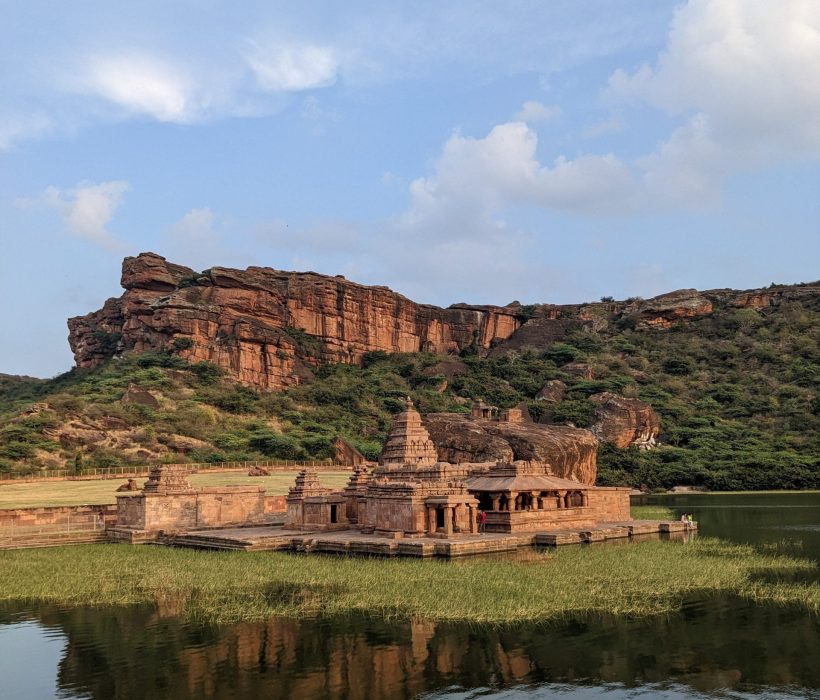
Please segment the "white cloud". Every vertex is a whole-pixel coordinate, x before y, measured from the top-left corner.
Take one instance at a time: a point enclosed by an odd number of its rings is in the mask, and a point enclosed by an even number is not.
[[[786,160],[820,156],[820,82],[817,78],[817,67],[820,63],[820,3],[810,0],[782,0],[778,2],[741,2],[737,0],[691,0],[676,11],[670,30],[667,45],[653,66],[644,65],[632,73],[618,70],[609,79],[609,94],[617,98],[640,100],[676,115],[698,114],[686,129],[697,133],[700,145],[706,133],[734,169],[744,169]],[[672,139],[680,143],[683,134],[677,133]],[[668,148],[662,145],[660,155]]]
[[[333,50],[327,46],[304,44],[272,42],[252,42],[250,51],[246,54],[246,59],[260,87],[268,91],[301,91],[330,86],[336,82],[340,63]]]
[[[199,97],[194,94],[195,86],[182,68],[169,62],[150,56],[135,54],[99,56],[91,58],[84,72],[71,82],[70,88],[82,93],[93,95],[118,105],[131,113],[147,115],[164,122],[187,122],[194,118],[199,109]]]
[[[514,116],[515,120],[530,123],[548,121],[558,117],[561,113],[560,108],[554,105],[548,106],[538,101],[525,101],[521,110]]]
[[[124,193],[131,189],[127,181],[110,181],[97,184],[91,183],[81,183],[73,188],[65,190],[54,186],[48,187],[39,198],[17,201],[18,206],[30,206],[43,205],[55,209],[60,215],[67,232],[73,235],[87,239],[106,248],[119,251],[123,249],[123,243],[108,231],[108,225],[116,209],[120,206]]]
[[[509,122],[495,127],[482,139],[467,138],[456,134],[447,141],[431,176],[413,181],[410,187],[412,201],[410,209],[403,216],[404,222],[421,227],[442,217],[447,218],[457,211],[480,213],[488,220],[495,219],[504,207],[511,204],[523,204],[593,214],[622,211],[629,207],[634,183],[630,170],[613,155],[583,155],[573,159],[557,157],[551,167],[543,166],[536,157],[538,138],[534,131],[523,122]]]

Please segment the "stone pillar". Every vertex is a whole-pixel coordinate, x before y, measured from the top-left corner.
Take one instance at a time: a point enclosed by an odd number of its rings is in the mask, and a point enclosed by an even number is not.
[[[565,498],[568,492],[564,491],[557,491],[558,499],[557,503],[560,510],[566,508],[566,503]]]
[[[541,502],[539,496],[539,492],[535,491],[531,493],[532,503],[532,510],[541,510]]]
[[[518,494],[517,492],[510,492],[508,496],[508,505],[507,510],[512,511],[516,510],[516,506],[517,506],[516,502]]]
[[[491,494],[491,499],[492,503],[491,510],[495,512],[499,510],[499,506],[500,494]]]
[[[428,506],[426,511],[427,521],[427,533],[436,533],[436,508]]]
[[[451,535],[453,531],[453,508],[449,506],[445,506],[443,510],[444,510],[444,535]]]
[[[470,523],[469,527],[470,529],[470,533],[474,534],[478,532],[477,521],[477,508],[470,506],[469,509],[469,515]]]

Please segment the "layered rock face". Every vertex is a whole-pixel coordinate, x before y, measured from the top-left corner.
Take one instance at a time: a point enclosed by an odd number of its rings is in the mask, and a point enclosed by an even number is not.
[[[299,382],[314,366],[322,362],[358,363],[367,351],[456,353],[473,344],[484,349],[509,337],[522,323],[513,310],[496,307],[460,307],[447,309],[417,304],[384,287],[370,287],[313,273],[288,273],[265,268],[250,268],[244,271],[216,267],[200,274],[149,252],[124,260],[121,283],[126,291],[120,298],[107,300],[103,308],[86,316],[69,319],[69,339],[78,367],[91,367],[116,354],[132,351],[173,350],[192,362],[206,360],[225,368],[239,382],[261,389],[279,389]]]
[[[607,392],[590,396],[590,400],[595,404],[595,420],[590,429],[596,437],[621,449],[634,445],[640,448],[648,449],[654,446],[661,426],[659,417],[650,404],[635,398],[628,398]]]
[[[462,414],[448,413],[433,413],[425,416],[424,423],[435,445],[441,461],[460,463],[502,462],[507,463],[519,460],[549,465],[548,475],[569,479],[594,486],[597,470],[597,440],[590,431],[572,427],[484,420]]]
[[[789,300],[820,292],[816,284],[737,292],[683,290],[646,300],[568,305],[542,305],[523,307],[516,302],[504,307],[457,304],[445,309],[416,303],[385,287],[360,285],[337,277],[253,267],[243,270],[215,267],[202,273],[169,262],[157,254],[147,253],[124,259],[121,283],[125,290],[121,297],[107,300],[100,310],[69,320],[69,339],[78,367],[92,367],[120,353],[170,349],[191,362],[210,361],[224,368],[234,379],[258,389],[273,390],[296,384],[310,376],[311,368],[324,362],[359,363],[367,351],[457,353],[470,347],[485,355],[548,346],[576,330],[602,331],[625,318],[633,319],[636,329],[667,329],[675,323],[710,314],[716,304],[741,308],[764,309]]]

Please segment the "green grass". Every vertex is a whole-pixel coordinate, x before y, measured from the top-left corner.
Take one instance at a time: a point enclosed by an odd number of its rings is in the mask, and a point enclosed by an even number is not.
[[[116,503],[116,488],[124,483],[125,479],[74,481],[50,481],[0,485],[0,509],[33,507]],[[276,473],[266,477],[249,477],[243,472],[232,472],[228,473],[205,473],[192,475],[190,480],[193,486],[219,486],[231,484],[250,484],[264,486],[269,495],[286,494],[288,487],[293,485],[297,472]],[[321,482],[328,487],[339,488],[345,485],[350,477],[350,472],[338,471],[320,473]],[[137,479],[140,484],[144,481],[145,477]]]
[[[271,614],[297,617],[362,613],[388,618],[401,617],[497,623],[550,620],[561,616],[603,612],[630,615],[660,614],[677,610],[685,597],[694,594],[732,594],[762,603],[793,605],[815,615],[820,611],[820,590],[817,564],[711,539],[700,539],[687,543],[649,542],[619,547],[573,547],[545,552],[526,562],[465,560],[451,562],[302,555],[269,552],[235,553],[201,552],[150,546],[102,545],[0,552],[0,600],[49,602],[64,605],[123,605],[157,602],[172,606],[187,618],[217,623],[267,619]]]
[[[633,519],[642,520],[676,520],[677,516],[671,508],[661,506],[649,505],[631,505],[631,515]]]

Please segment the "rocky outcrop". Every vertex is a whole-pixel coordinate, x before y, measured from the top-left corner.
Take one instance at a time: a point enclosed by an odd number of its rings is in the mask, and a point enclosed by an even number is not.
[[[325,362],[360,363],[366,352],[429,352],[454,355],[467,350],[489,355],[543,348],[581,329],[596,333],[622,323],[637,329],[668,329],[672,325],[712,313],[715,305],[765,310],[791,299],[818,294],[818,285],[797,285],[739,292],[728,290],[681,290],[646,300],[638,299],[585,304],[521,306],[517,301],[504,307],[458,304],[445,308],[418,304],[385,287],[360,285],[342,278],[253,267],[243,270],[215,267],[200,273],[150,253],[124,259],[121,283],[125,291],[121,297],[107,300],[100,310],[69,320],[69,339],[78,367],[92,367],[120,353],[169,350],[192,362],[209,361],[225,369],[235,380],[258,389],[281,389],[309,378],[313,367]],[[441,372],[448,380],[455,367]]]
[[[592,380],[594,376],[592,369],[587,363],[579,362],[573,362],[563,365],[560,369],[565,373],[578,378],[586,380]]]
[[[513,423],[472,418],[464,414],[446,413],[435,413],[424,416],[424,423],[437,450],[440,461],[457,463],[470,462],[508,462],[522,460],[541,465],[547,465],[545,473],[562,478],[572,479],[587,484],[594,484],[597,472],[596,456],[597,440],[590,431],[573,427],[543,425],[531,423]]]
[[[590,400],[596,405],[594,422],[590,429],[599,440],[610,443],[621,449],[634,445],[645,450],[653,447],[660,432],[660,418],[649,403],[633,398],[628,398],[607,392],[590,396]]]
[[[118,299],[109,299],[99,311],[69,320],[69,339],[78,367],[91,367],[118,353],[169,349],[192,362],[210,361],[224,368],[239,382],[261,389],[279,389],[299,382],[316,365],[323,362],[358,363],[368,351],[457,353],[471,346],[486,348],[509,337],[522,324],[515,309],[463,305],[446,309],[416,303],[384,287],[370,287],[313,273],[294,273],[254,267],[243,271],[216,267],[202,273],[168,262],[158,254],[146,253],[124,260],[121,283],[126,292]]]
[[[535,396],[535,401],[544,401],[548,403],[558,403],[562,401],[565,395],[567,387],[563,381],[555,379],[557,380],[548,380]]]
[[[677,321],[711,313],[713,309],[712,301],[694,289],[685,289],[661,295],[649,300],[640,300],[627,305],[624,313],[628,314],[635,313],[639,318],[639,325],[648,328],[669,328]]]
[[[359,467],[369,464],[368,460],[360,451],[341,436],[337,436],[332,442],[332,446],[334,450],[334,459],[337,465]]]

